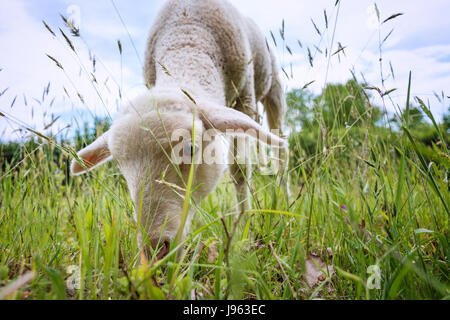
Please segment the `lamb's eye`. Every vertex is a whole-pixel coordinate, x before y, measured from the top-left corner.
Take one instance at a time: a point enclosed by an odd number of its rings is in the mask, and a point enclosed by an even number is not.
[[[198,152],[199,148],[199,147],[191,143],[184,145],[183,151],[185,156],[192,156],[196,154]]]

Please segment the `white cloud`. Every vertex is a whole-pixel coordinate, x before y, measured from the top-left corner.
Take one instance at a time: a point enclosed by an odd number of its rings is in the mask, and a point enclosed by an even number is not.
[[[332,48],[333,30],[337,10],[334,6],[335,1],[315,1],[315,2],[283,0],[276,1],[252,0],[242,2],[235,0],[234,3],[262,26],[271,46],[273,43],[268,30],[272,30],[277,38],[278,47],[276,51],[280,63],[289,75],[291,62],[294,77],[288,81],[282,72],[281,76],[288,89],[301,87],[311,81],[316,80],[309,88],[318,94],[326,83],[343,82],[351,78],[350,69],[354,69],[357,77],[362,80],[361,72],[371,85],[382,88],[379,60],[379,41],[384,39],[390,31],[394,30],[382,47],[383,73],[385,80],[385,89],[398,88],[392,95],[395,105],[405,106],[409,71],[413,72],[411,96],[420,96],[425,99],[430,98],[431,111],[440,119],[449,106],[435,100],[433,92],[448,93],[450,52],[450,35],[443,30],[450,30],[450,21],[446,16],[450,6],[449,1],[422,2],[416,1],[413,6],[408,0],[388,1],[377,1],[381,21],[396,13],[404,14],[382,25],[380,31],[370,23],[373,19],[374,5],[373,1],[341,1],[341,5]],[[285,21],[287,43],[294,53],[293,57],[280,47],[281,40],[278,31],[284,17]],[[333,53],[337,50],[339,41],[345,48],[345,56],[340,53],[340,62],[335,55],[329,60],[324,54],[326,50]],[[306,47],[309,47],[314,57],[314,67],[310,68]],[[388,98],[386,108],[392,112],[395,107]],[[326,9],[329,28],[325,29],[324,9]],[[315,22],[321,33],[320,37],[314,28],[311,19]],[[394,68],[395,80],[390,75],[390,62]],[[381,105],[381,99],[374,93],[375,103]],[[297,39],[302,40],[303,50],[297,45]],[[315,46],[319,47],[323,54],[317,52]]]

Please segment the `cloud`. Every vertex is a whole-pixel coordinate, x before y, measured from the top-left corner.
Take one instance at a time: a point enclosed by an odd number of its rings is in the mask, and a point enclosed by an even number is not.
[[[70,36],[69,32],[61,26],[78,52],[74,53],[58,30],[59,26],[50,25],[57,37],[53,37],[38,18],[31,15],[30,10],[22,1],[5,0],[2,5],[5,9],[0,12],[0,38],[3,43],[8,43],[7,50],[0,51],[1,68],[0,77],[0,88],[9,88],[0,99],[2,112],[38,130],[42,130],[58,115],[70,112],[74,114],[74,121],[65,121],[59,120],[47,131],[55,133],[59,131],[71,122],[76,126],[77,110],[84,110],[83,114],[102,115],[111,115],[116,112],[119,96],[119,86],[122,90],[123,100],[127,100],[129,93],[132,96],[144,86],[141,75],[120,62],[120,56],[116,41],[112,41],[116,47],[114,53],[101,57],[93,53],[84,41]],[[21,139],[17,124],[0,117],[0,134],[5,131],[0,139]],[[64,71],[57,67],[55,62],[50,59],[47,54],[55,58],[63,66]],[[50,91],[47,97],[43,92],[50,83]],[[95,55],[96,62],[95,73],[92,59]],[[16,99],[13,108],[9,107],[10,102]],[[127,57],[132,53],[125,47]]]

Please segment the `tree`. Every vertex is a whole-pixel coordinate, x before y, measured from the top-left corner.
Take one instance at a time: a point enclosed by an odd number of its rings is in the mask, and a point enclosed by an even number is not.
[[[287,95],[287,101],[288,107],[286,124],[295,129],[310,130],[319,127],[320,122],[325,128],[336,129],[349,126],[361,126],[368,123],[375,124],[383,115],[381,109],[375,106],[371,106],[367,101],[370,97],[358,83],[354,80],[350,80],[345,84],[328,84],[320,95],[314,96],[310,91],[297,89],[290,91]]]
[[[423,126],[428,126],[428,124],[425,120],[424,114],[423,113],[421,109],[415,106],[411,105],[410,104],[409,110],[409,114],[407,114],[406,109],[403,109],[400,115],[400,117],[396,116],[390,119],[390,123],[394,123],[400,127],[402,123],[408,123],[409,128],[413,130],[416,130],[425,127]]]
[[[360,84],[353,80],[349,80],[346,84],[328,84],[320,95],[314,99],[316,107],[319,109],[323,120],[324,126],[331,129],[349,126],[361,126],[368,123],[374,124],[379,120],[383,114],[380,108],[370,105],[367,100],[371,97],[364,90]]]
[[[312,110],[313,106],[313,99],[314,97],[312,93],[306,90],[295,89],[287,93],[286,98],[287,104],[286,121],[286,125],[290,127],[295,131],[297,131],[300,129],[311,129],[314,125],[314,119]]]

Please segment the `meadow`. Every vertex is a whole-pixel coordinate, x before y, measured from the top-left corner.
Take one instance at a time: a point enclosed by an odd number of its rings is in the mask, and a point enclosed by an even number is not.
[[[227,173],[217,189],[200,203],[190,202],[195,214],[188,238],[178,246],[184,246],[183,254],[177,259],[175,243],[170,254],[161,260],[154,258],[142,264],[137,238],[138,228],[133,216],[133,207],[125,181],[113,161],[81,177],[70,177],[68,166],[76,150],[87,144],[108,127],[108,119],[89,124],[78,131],[75,139],[68,140],[34,131],[29,141],[19,143],[5,142],[0,145],[0,299],[347,299],[449,299],[449,143],[450,113],[439,123],[430,111],[429,102],[408,94],[400,112],[387,114],[384,107],[373,104],[373,95],[379,95],[387,100],[392,91],[352,80],[342,84],[328,84],[320,94],[314,94],[305,87],[287,92],[290,157],[289,171],[291,196],[287,200],[275,176],[266,176],[255,165],[250,185],[252,209],[238,218],[234,188]],[[409,89],[414,77],[403,85]],[[196,187],[187,185],[186,195]]]

